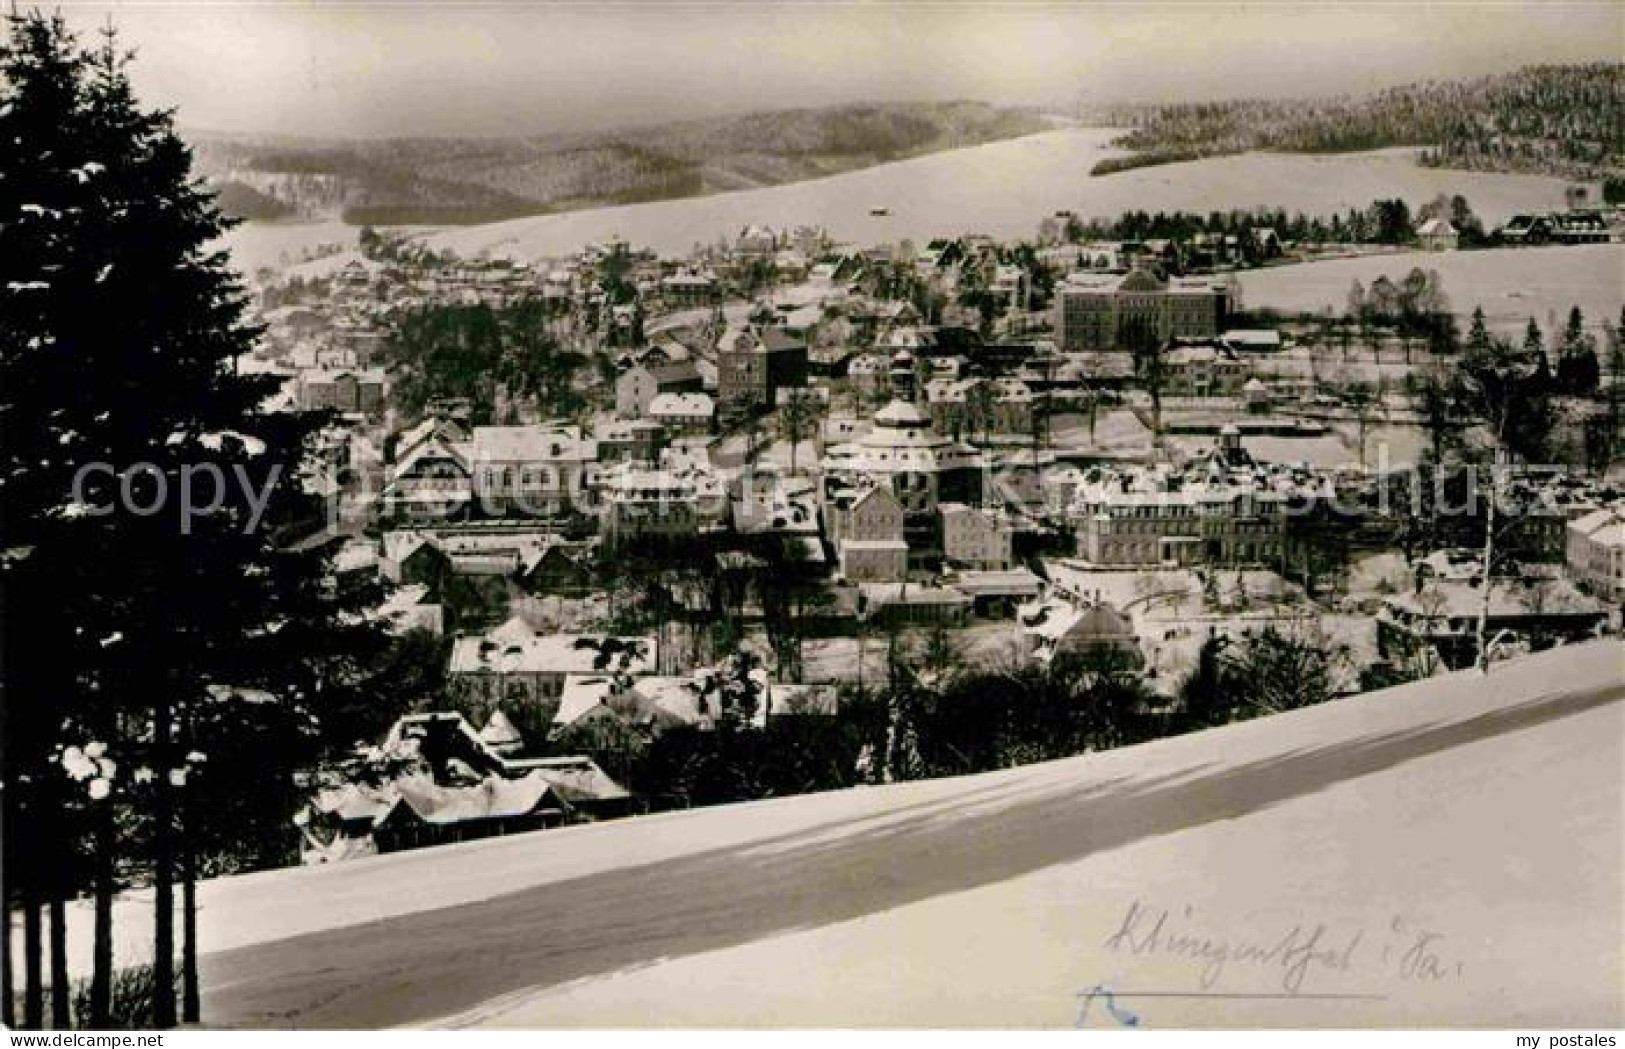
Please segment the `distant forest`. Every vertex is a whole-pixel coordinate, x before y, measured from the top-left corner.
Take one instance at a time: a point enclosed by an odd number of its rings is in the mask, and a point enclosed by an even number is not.
[[[224,214],[235,218],[266,221],[284,218],[293,214],[295,210],[293,206],[243,183],[236,181],[226,181],[216,187],[216,204]]]
[[[1092,172],[1098,175],[1132,168],[1256,150],[1329,153],[1406,146],[1425,147],[1420,162],[1429,166],[1554,175],[1573,179],[1610,180],[1619,187],[1625,166],[1625,63],[1529,67],[1513,73],[1459,81],[1432,81],[1388,89],[1362,98],[1338,97],[1308,100],[1237,100],[1194,104],[1110,107],[1093,115],[1108,126],[1132,128],[1116,143],[1134,155],[1103,160]]]
[[[953,102],[803,109],[673,123],[646,128],[508,138],[345,140],[300,140],[201,135],[193,137],[201,168],[218,179],[231,179],[233,172],[335,176],[345,184],[341,217],[354,224],[448,224],[486,222],[525,215],[690,196],[785,183],[849,171],[925,153],[1011,138],[1047,129],[1052,123],[1035,111],[960,100]],[[294,193],[300,181],[287,178],[276,184]],[[289,204],[308,212],[309,201],[289,200]]]

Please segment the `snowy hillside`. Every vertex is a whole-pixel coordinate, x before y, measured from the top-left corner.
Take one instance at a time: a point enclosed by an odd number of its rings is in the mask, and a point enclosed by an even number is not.
[[[1622,737],[1625,731],[1625,652],[1610,638],[1501,665],[1487,678],[1466,673],[1146,746],[970,777],[773,800],[217,881],[202,886],[205,1017],[218,1024],[355,1026],[419,1022],[509,1025],[1071,1025],[1089,988],[1112,990],[1115,1012],[1093,999],[1086,1023],[1164,1025],[1619,1025],[1622,1021]],[[124,903],[120,933],[140,935],[139,900]]]

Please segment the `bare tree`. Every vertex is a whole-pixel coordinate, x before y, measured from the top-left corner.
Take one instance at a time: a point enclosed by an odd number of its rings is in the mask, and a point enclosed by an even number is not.
[[[1489,663],[1487,631],[1496,554],[1498,519],[1504,499],[1501,482],[1502,474],[1520,454],[1526,456],[1542,447],[1552,419],[1542,377],[1543,369],[1538,342],[1529,343],[1521,351],[1505,340],[1496,339],[1483,349],[1469,353],[1460,370],[1462,394],[1486,425],[1490,439],[1484,533],[1480,573],[1481,603],[1475,631],[1478,669],[1487,674]]]
[[[988,445],[996,416],[998,400],[997,392],[990,381],[981,380],[972,384],[966,392],[966,410],[973,428],[981,433],[983,445]]]
[[[814,434],[821,412],[821,406],[817,398],[810,389],[799,387],[787,391],[778,411],[778,421],[782,437],[790,443],[791,455],[790,470],[793,475],[797,472],[799,445]]]
[[[1371,390],[1363,385],[1353,385],[1345,391],[1344,398],[1354,413],[1357,429],[1358,451],[1360,465],[1364,467],[1366,460],[1366,451],[1369,428],[1375,414],[1376,400]]]
[[[1166,364],[1163,343],[1151,323],[1146,318],[1132,318],[1125,326],[1120,340],[1132,355],[1137,378],[1150,396],[1152,411],[1151,427],[1154,445],[1160,446],[1162,441],[1161,398],[1166,379]]]

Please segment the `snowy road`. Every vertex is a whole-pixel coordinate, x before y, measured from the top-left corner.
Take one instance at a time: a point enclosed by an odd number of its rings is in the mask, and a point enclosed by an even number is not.
[[[1625,733],[1625,669],[1617,640],[1537,655],[1484,677],[1462,675],[1148,746],[973,777],[776,800],[216,882],[204,887],[205,1019],[220,1025],[365,1027],[420,1022],[532,1025],[1070,1026],[1096,986],[1119,997],[1088,999],[1087,1024],[1147,1024],[1621,1025],[1622,1019],[1622,737]]]

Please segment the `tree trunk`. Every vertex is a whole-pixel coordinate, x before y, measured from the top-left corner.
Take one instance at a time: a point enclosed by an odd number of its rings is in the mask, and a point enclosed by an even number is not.
[[[0,1024],[9,1029],[16,1028],[15,1006],[13,992],[13,962],[11,946],[11,909],[8,902],[0,895],[0,914],[4,915],[4,924],[0,931]]]
[[[174,764],[172,752],[171,701],[166,694],[158,699],[155,710],[154,729],[155,766],[157,770],[154,811],[154,864],[155,922],[154,935],[152,1023],[159,1030],[176,1026],[173,907],[174,854],[173,789],[169,776]],[[167,690],[171,685],[166,681],[162,687]]]
[[[111,1025],[112,941],[112,905],[114,893],[114,870],[115,826],[110,802],[103,802],[97,812],[94,848],[94,931],[89,1024],[93,1030],[107,1030]]]
[[[1480,673],[1487,674],[1489,670],[1489,655],[1487,647],[1487,624],[1491,602],[1492,576],[1496,520],[1497,470],[1499,455],[1498,451],[1491,459],[1489,491],[1482,559],[1480,607],[1476,625],[1477,667]]]
[[[12,889],[17,883],[20,872],[14,845],[16,838],[15,826],[17,814],[15,792],[9,790],[0,795],[0,914],[4,919],[0,932],[0,1023],[10,1030],[18,1027],[14,989],[14,974]],[[6,742],[4,704],[0,704],[0,762],[4,762],[3,767],[10,767],[11,754]]]
[[[42,936],[38,887],[35,883],[38,871],[28,871],[24,876],[24,999],[23,1028],[40,1031],[44,1026],[44,1014],[42,968]]]
[[[181,846],[182,901],[183,921],[182,965],[182,1022],[194,1024],[200,1022],[200,999],[196,931],[196,863],[190,832],[183,823]]]
[[[51,1007],[51,1024],[54,1030],[65,1030],[71,1028],[71,992],[67,961],[66,911],[63,895],[69,889],[63,878],[50,887],[50,898],[48,906],[49,924]],[[57,863],[55,872],[59,879],[64,872],[62,863]],[[59,847],[57,855],[62,855]]]
[[[182,1021],[188,1023],[198,1023],[200,1019],[199,977],[196,938],[196,837],[192,822],[194,808],[189,766],[188,778],[180,794],[179,833],[183,931],[182,954]],[[183,747],[189,754],[193,747],[193,731],[190,704],[182,710],[181,733]]]

